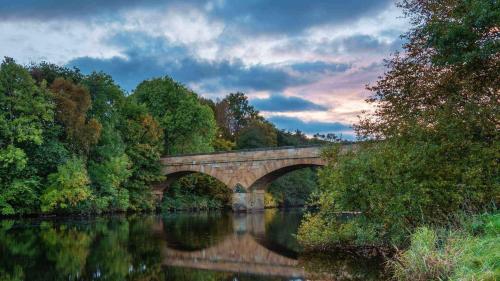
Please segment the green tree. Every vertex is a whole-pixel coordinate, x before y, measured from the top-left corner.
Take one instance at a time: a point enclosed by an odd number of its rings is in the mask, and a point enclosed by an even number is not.
[[[275,127],[271,124],[266,121],[254,120],[249,123],[248,125],[240,130],[237,136],[236,143],[239,149],[255,148],[266,147],[273,147],[277,146],[277,135]]]
[[[57,173],[50,174],[48,178],[49,186],[41,197],[42,204],[41,208],[43,212],[61,211],[70,212],[77,211],[79,204],[82,204],[92,196],[91,190],[89,186],[90,180],[84,163],[81,159],[73,158],[64,164],[58,167]]]
[[[158,121],[164,131],[165,139],[165,149],[168,154],[179,153],[205,152],[213,150],[211,146],[215,137],[216,131],[216,125],[212,111],[209,106],[201,104],[196,94],[181,84],[168,77],[164,77],[145,81],[140,83],[134,92],[133,97],[140,103],[145,104],[149,111]]]
[[[81,84],[86,87],[90,95],[91,101],[91,106],[87,112],[87,118],[94,118],[102,124],[114,124],[119,121],[120,115],[120,111],[125,101],[125,95],[123,91],[114,81],[111,76],[102,72],[93,72],[82,79]]]
[[[163,131],[159,124],[154,117],[149,114],[145,106],[139,105],[129,100],[125,105],[122,111],[122,121],[119,126],[126,147],[125,151],[131,163],[131,175],[124,184],[125,187],[128,191],[130,204],[129,209],[138,211],[145,210],[150,210],[154,208],[154,200],[152,192],[152,185],[164,179],[161,173],[161,169],[160,158],[164,142],[163,137]]]
[[[129,205],[129,197],[128,190],[124,188],[125,183],[132,173],[132,164],[126,152],[126,147],[118,130],[104,126],[103,133],[99,142],[94,148],[89,165],[89,173],[96,196],[95,202],[96,211],[116,211],[114,210],[124,211],[128,209]]]
[[[92,182],[92,186],[96,195],[94,203],[94,207],[96,211],[126,211],[129,205],[129,197],[128,190],[124,188],[124,184],[131,174],[131,162],[125,152],[126,147],[118,127],[122,117],[121,114],[125,101],[125,94],[109,75],[102,73],[93,72],[82,80],[82,84],[87,88],[90,95],[92,106],[87,112],[87,118],[94,118],[103,124],[103,130],[98,143],[93,146],[90,153],[89,170],[89,174]]]
[[[30,75],[23,67],[15,63],[13,59],[5,58],[0,67],[0,113],[0,213],[4,215],[32,212],[36,208],[37,200],[38,178],[25,172],[30,163],[28,156],[23,148],[27,145],[41,146],[43,142],[43,132],[44,124],[53,120],[53,112],[48,93],[43,85],[38,88]]]

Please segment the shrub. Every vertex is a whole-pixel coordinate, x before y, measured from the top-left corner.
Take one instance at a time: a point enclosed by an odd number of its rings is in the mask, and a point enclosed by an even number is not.
[[[394,259],[389,262],[388,266],[397,280],[496,280],[500,277],[500,214],[482,216],[480,225],[476,227],[481,229],[480,233],[476,235],[466,230],[471,228],[472,220],[468,222],[458,230],[440,232],[426,227],[419,227],[411,236],[411,244],[408,249],[399,253]]]

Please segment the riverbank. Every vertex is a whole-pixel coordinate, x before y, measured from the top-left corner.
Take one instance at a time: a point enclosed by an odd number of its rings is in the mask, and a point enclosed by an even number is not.
[[[386,259],[385,271],[396,280],[411,281],[440,280],[500,280],[500,213],[494,213],[464,217],[460,224],[447,228],[419,227],[409,237],[408,245],[400,249],[382,244],[365,245],[340,242],[342,229],[335,229],[328,227],[333,231],[328,233],[319,233],[310,227],[314,221],[308,220],[307,232],[299,231],[298,240],[304,247],[306,253],[319,252],[329,253],[346,252],[365,257],[382,256]]]
[[[418,228],[411,236],[411,244],[407,249],[399,252],[388,264],[389,269],[397,280],[412,280],[416,281],[423,280],[500,280],[500,213],[472,217],[468,222],[457,229],[450,230],[436,229],[425,227]]]

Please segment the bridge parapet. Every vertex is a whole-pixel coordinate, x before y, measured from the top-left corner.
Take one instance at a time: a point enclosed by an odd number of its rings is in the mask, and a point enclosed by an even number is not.
[[[245,162],[249,161],[253,161],[257,162],[275,160],[290,159],[319,158],[322,147],[320,146],[309,146],[307,147],[281,147],[270,149],[241,150],[224,152],[218,152],[202,154],[193,154],[183,155],[167,156],[160,159],[161,163],[165,166],[188,165],[197,165],[211,163]]]

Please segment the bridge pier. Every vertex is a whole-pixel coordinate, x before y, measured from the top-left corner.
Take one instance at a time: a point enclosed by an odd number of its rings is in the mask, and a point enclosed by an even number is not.
[[[253,190],[250,192],[242,193],[234,192],[232,195],[232,210],[236,212],[250,212],[262,210],[264,209],[264,196],[265,190]]]

